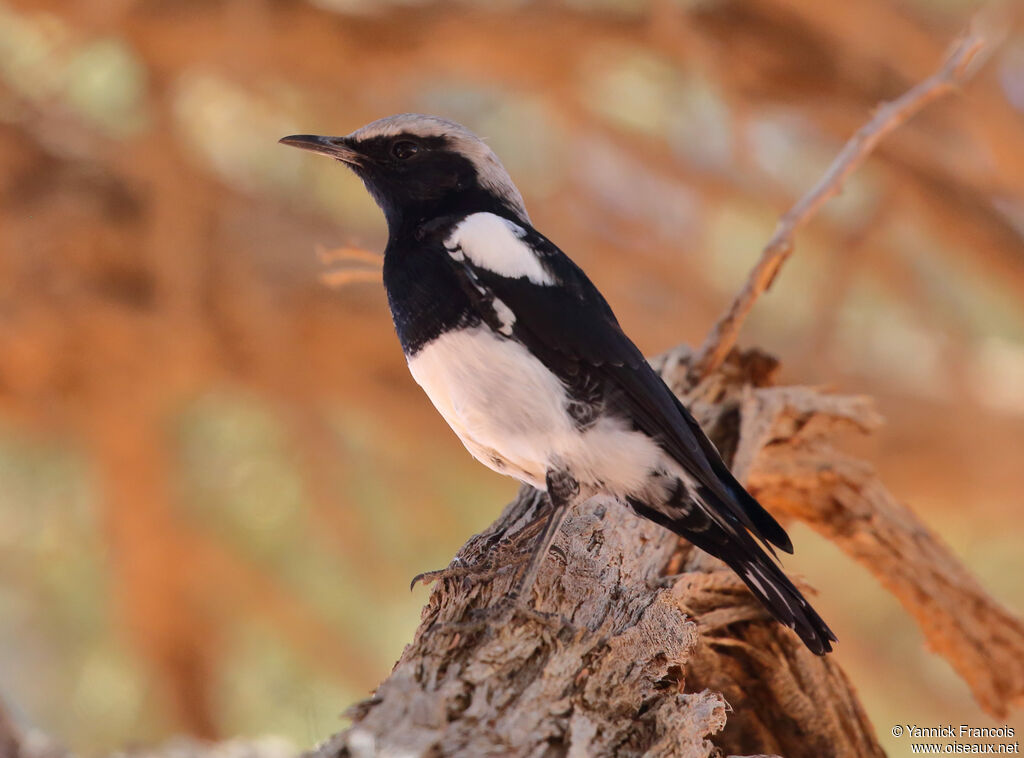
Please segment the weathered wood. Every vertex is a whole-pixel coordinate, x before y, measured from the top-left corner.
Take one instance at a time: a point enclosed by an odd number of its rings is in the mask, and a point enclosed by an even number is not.
[[[720,755],[881,756],[883,752],[849,682],[832,658],[812,656],[790,631],[773,622],[741,582],[725,565],[608,500],[587,502],[569,517],[539,576],[534,601],[546,618],[518,615],[505,622],[494,608],[508,590],[545,505],[544,495],[526,487],[487,531],[470,539],[431,596],[415,638],[374,696],[349,710],[353,725],[317,750],[316,758],[379,756],[716,756]],[[696,388],[686,384],[691,353],[683,347],[653,361],[671,387],[686,400],[741,479],[783,520],[802,519],[867,566],[912,612],[935,651],[946,657],[968,682],[982,706],[999,715],[1024,692],[1024,625],[984,592],[937,537],[882,487],[869,468],[835,449],[836,437],[849,428],[869,430],[880,422],[867,398],[832,395],[807,387],[772,387],[775,360],[759,352],[737,354]]]
[[[610,500],[593,499],[572,513],[544,565],[535,591],[534,604],[548,619],[517,616],[499,625],[487,623],[500,615],[487,609],[500,601],[514,581],[517,557],[537,530],[536,521],[546,504],[544,495],[526,487],[487,531],[472,538],[459,552],[454,569],[435,586],[414,640],[374,696],[349,710],[354,724],[318,750],[319,758],[380,755],[427,756],[473,755],[558,756],[710,756],[731,753],[781,753],[789,756],[882,755],[871,728],[845,677],[831,659],[811,655],[791,632],[772,621],[736,577],[721,564]],[[767,382],[775,362],[753,353],[743,361],[734,361],[689,399],[723,450],[744,453],[737,413],[751,381]],[[660,364],[674,382],[684,375],[685,361],[667,360]]]
[[[1024,705],[1024,623],[993,599],[959,561],[946,544],[880,483],[870,466],[835,449],[821,433],[805,429],[798,439],[780,447],[773,443],[763,450],[751,472],[750,488],[774,513],[787,514],[808,524],[869,570],[917,622],[931,650],[945,658],[969,687],[978,704],[993,716],[1004,719],[1011,707]]]

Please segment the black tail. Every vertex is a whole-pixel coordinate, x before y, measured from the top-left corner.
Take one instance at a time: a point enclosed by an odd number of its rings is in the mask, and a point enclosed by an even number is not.
[[[832,651],[832,643],[838,640],[832,631],[778,566],[755,545],[760,554],[750,555],[738,554],[730,558],[718,556],[736,572],[752,592],[769,611],[776,620],[794,630],[809,649],[819,656]]]
[[[712,515],[710,506],[691,498],[676,499],[657,510],[633,498],[627,498],[628,503],[638,514],[667,528],[724,562],[735,572],[776,620],[794,630],[811,652],[822,655],[832,651],[832,642],[838,640],[827,625],[769,555],[763,550],[742,525],[726,522]]]
[[[721,495],[730,495],[742,514],[744,522],[769,548],[772,544],[787,553],[793,553],[793,546],[787,534],[773,516],[760,505],[735,478],[721,457],[717,449],[692,415],[673,393],[676,407],[691,430],[707,461],[718,480],[725,490]],[[701,494],[715,503],[715,497],[709,489]],[[722,504],[728,510],[729,504]]]

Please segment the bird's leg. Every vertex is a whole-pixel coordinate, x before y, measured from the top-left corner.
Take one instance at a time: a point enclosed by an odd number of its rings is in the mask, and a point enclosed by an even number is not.
[[[450,631],[461,633],[471,633],[487,627],[500,627],[509,622],[517,613],[559,632],[571,623],[559,615],[546,614],[534,609],[530,603],[531,594],[541,567],[567,514],[579,496],[579,483],[566,471],[553,469],[548,471],[546,477],[547,491],[552,508],[541,531],[529,554],[527,567],[508,594],[485,609],[478,609],[477,619],[466,622],[447,622],[442,626]]]
[[[535,544],[527,567],[508,597],[516,605],[529,609],[530,596],[541,567],[566,516],[579,493],[579,484],[567,471],[555,469],[549,469],[546,475],[547,490],[552,507],[546,526]]]
[[[413,577],[410,586],[411,590],[418,584],[429,585],[438,580],[468,580],[473,583],[489,581],[507,570],[520,567],[528,558],[520,554],[515,556],[510,560],[503,560],[497,556],[503,551],[495,550],[504,542],[508,542],[513,539],[508,533],[503,532],[487,537],[480,552],[486,556],[483,561],[468,563],[456,555],[446,568],[423,572]],[[547,515],[542,515],[527,523],[515,536],[516,538],[536,533],[542,522],[547,524]]]
[[[460,580],[471,586],[478,583],[490,581],[510,569],[517,568],[527,560],[521,557],[516,557],[509,561],[496,564],[490,560],[479,563],[470,564],[456,556],[446,568],[422,572],[413,577],[410,584],[410,590],[414,589],[417,584],[428,586],[437,581]]]
[[[453,576],[462,576],[468,571],[465,563],[459,556],[455,556],[447,567],[440,569],[426,571],[418,574],[413,577],[410,583],[410,590],[414,589],[419,582],[427,586],[440,579],[444,579]]]

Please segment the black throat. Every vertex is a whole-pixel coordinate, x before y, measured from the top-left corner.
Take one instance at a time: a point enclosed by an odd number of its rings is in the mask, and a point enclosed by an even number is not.
[[[405,354],[409,357],[448,330],[475,326],[481,321],[453,268],[454,263],[443,245],[453,228],[467,216],[477,213],[492,213],[529,227],[518,200],[504,197],[480,183],[477,166],[468,158],[453,149],[447,138],[400,135],[396,137],[378,137],[361,141],[358,148],[364,159],[353,167],[385,215],[389,234],[384,263],[384,281],[395,326]],[[407,161],[393,156],[395,141],[414,140],[421,150]]]
[[[389,240],[384,254],[383,279],[395,328],[405,355],[411,358],[424,346],[448,331],[478,326],[481,320],[455,271],[455,263],[443,244],[456,225],[473,213],[490,212],[528,227],[527,223],[503,202],[488,193],[475,195],[461,195],[442,207],[452,212],[437,215],[424,220],[401,212],[395,217],[400,223],[389,222]]]
[[[454,219],[455,223],[474,213],[493,213],[509,219],[519,224],[527,223],[510,204],[477,185],[473,185],[448,193],[444,197],[413,202],[389,203],[377,201],[384,212],[389,234],[389,247],[392,240],[403,240],[408,237],[424,239],[424,229],[433,231],[442,228],[446,221]]]

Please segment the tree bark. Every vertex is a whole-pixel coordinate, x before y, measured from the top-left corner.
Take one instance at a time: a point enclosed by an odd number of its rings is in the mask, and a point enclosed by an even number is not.
[[[572,756],[709,756],[727,753],[781,753],[789,756],[882,755],[870,726],[843,673],[830,659],[811,655],[793,633],[770,620],[739,579],[723,565],[613,501],[597,497],[575,510],[566,522],[537,582],[534,603],[545,618],[518,615],[499,627],[488,623],[491,608],[512,586],[521,552],[536,533],[536,521],[547,505],[545,495],[525,486],[493,525],[461,548],[453,568],[436,584],[414,640],[374,696],[350,709],[354,724],[319,750],[319,758],[378,755],[437,756],[461,755]],[[764,382],[775,363],[756,353],[731,363],[701,387],[692,406],[726,455],[742,450],[739,399],[753,381]],[[670,379],[685,377],[685,362],[664,361]]]
[[[657,756],[784,755],[789,758],[884,755],[847,677],[831,658],[812,655],[792,632],[771,620],[739,579],[721,563],[610,500],[592,499],[570,515],[544,564],[535,590],[536,617],[520,614],[497,626],[493,607],[508,591],[547,501],[543,494],[525,486],[489,529],[469,540],[434,588],[414,639],[373,697],[349,709],[353,725],[317,749],[315,758],[378,756]],[[771,387],[776,362],[760,352],[732,353],[725,365],[694,389],[685,384],[691,353],[681,348],[653,362],[671,387],[688,403],[737,474],[782,520],[802,519],[866,565],[918,620],[930,642],[967,680],[982,706],[997,715],[1024,693],[1024,626],[985,594],[936,536],[888,494],[866,466],[837,451],[833,444],[843,428],[869,429],[880,423],[868,399],[827,394],[805,387]],[[972,615],[953,612],[969,602]]]

